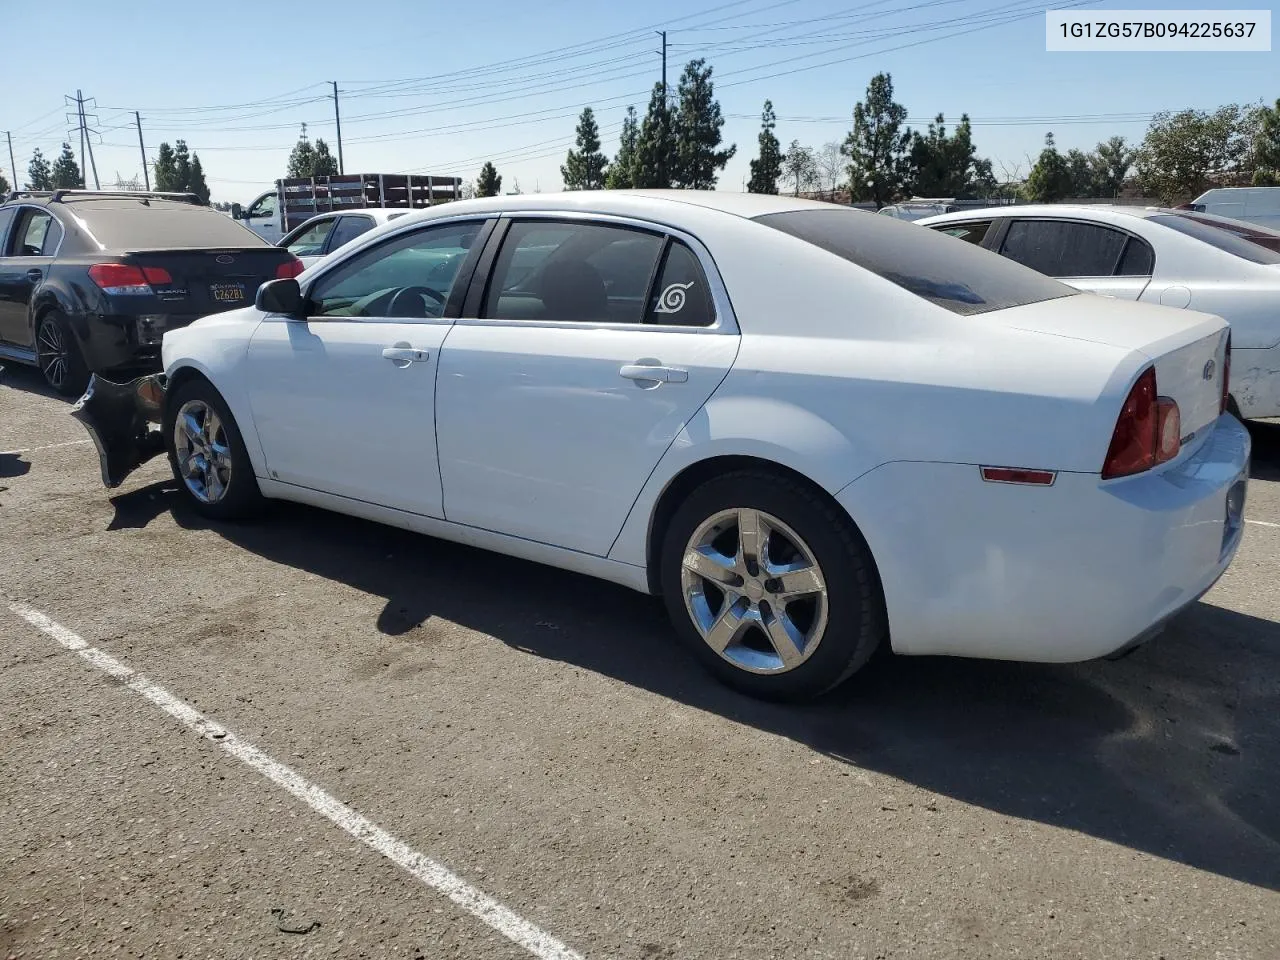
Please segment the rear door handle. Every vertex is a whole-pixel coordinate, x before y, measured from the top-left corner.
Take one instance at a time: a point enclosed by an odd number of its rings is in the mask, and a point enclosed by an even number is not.
[[[429,351],[406,347],[387,347],[382,350],[382,357],[386,359],[407,364],[409,363],[425,361],[429,359]]]
[[[623,365],[618,372],[624,378],[636,381],[684,382],[688,381],[688,370],[666,366],[637,363]]]
[[[26,279],[32,283],[38,283],[42,278],[42,271],[39,269],[33,268],[26,271]]]

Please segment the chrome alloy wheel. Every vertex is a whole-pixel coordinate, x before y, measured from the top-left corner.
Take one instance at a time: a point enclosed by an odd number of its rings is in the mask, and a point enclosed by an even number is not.
[[[791,671],[813,655],[822,639],[828,616],[828,587],[811,548],[792,530],[769,513],[749,508],[735,508],[716,513],[697,528],[687,544],[682,559],[681,580],[686,610],[706,643],[722,657],[741,669],[758,674],[776,674]]]
[[[70,369],[67,345],[61,329],[55,320],[49,315],[41,321],[37,335],[37,359],[38,365],[47,382],[56,390],[61,390],[66,382]]]
[[[217,503],[225,495],[231,480],[232,465],[231,450],[224,426],[217,413],[203,400],[190,400],[182,405],[177,414],[174,427],[174,437],[177,465],[182,479],[189,491],[201,502],[207,504]]]

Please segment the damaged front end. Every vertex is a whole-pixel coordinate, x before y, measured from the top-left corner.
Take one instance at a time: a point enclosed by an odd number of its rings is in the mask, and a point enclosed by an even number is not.
[[[166,382],[164,373],[144,376],[123,384],[107,381],[93,374],[85,393],[71,410],[71,415],[85,426],[98,452],[103,483],[108,488],[118,487],[135,469],[166,450],[161,428]]]

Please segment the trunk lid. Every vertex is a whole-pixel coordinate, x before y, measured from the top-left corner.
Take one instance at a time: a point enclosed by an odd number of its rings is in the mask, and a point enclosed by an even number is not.
[[[172,282],[151,284],[156,296],[175,313],[200,315],[252,305],[258,288],[263,283],[276,278],[277,267],[293,258],[289,251],[273,247],[250,247],[237,249],[142,250],[130,252],[124,261],[146,268],[160,268],[168,272]]]
[[[1105,344],[1140,353],[1155,364],[1158,395],[1171,398],[1178,403],[1184,445],[1197,444],[1220,414],[1228,325],[1222,318],[1204,313],[1149,304],[1127,302],[1090,294],[1083,294],[1011,308],[986,315],[980,319],[1021,330]]]

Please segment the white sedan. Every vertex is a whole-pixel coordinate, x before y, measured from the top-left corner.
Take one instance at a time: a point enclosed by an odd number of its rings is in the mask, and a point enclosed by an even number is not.
[[[310,218],[283,237],[276,245],[287,249],[306,266],[310,266],[372,229],[409,213],[409,209],[372,208],[351,208],[320,214]]]
[[[916,220],[916,224],[957,236],[1081,289],[1118,298],[1195,309],[1224,317],[1231,325],[1230,409],[1242,418],[1280,417],[1280,233],[1259,225],[1188,210],[1099,205],[1058,205],[1054,204],[970,210]]]
[[[107,486],[163,448],[192,507],[216,520],[250,514],[268,498],[298,501],[553,565],[663,596],[679,634],[715,675],[744,692],[771,698],[810,698],[839,684],[885,643],[895,652],[1068,662],[1111,654],[1145,638],[1211,587],[1229,564],[1240,542],[1250,440],[1238,419],[1223,413],[1227,325],[1216,316],[1092,297],[982,250],[900,221],[814,201],[727,193],[580,192],[463,201],[412,214],[372,231],[295,279],[264,284],[255,307],[203,319],[163,339],[164,374],[118,386],[96,380],[75,411],[99,443]]]

